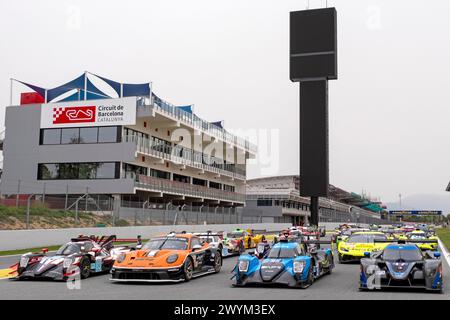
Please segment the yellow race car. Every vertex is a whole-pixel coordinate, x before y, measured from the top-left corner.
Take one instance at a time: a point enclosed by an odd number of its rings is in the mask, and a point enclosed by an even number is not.
[[[269,237],[263,234],[258,234],[258,231],[249,229],[245,229],[236,228],[231,232],[227,234],[227,240],[234,240],[240,242],[242,242],[244,249],[249,249],[254,248],[260,243]]]
[[[337,247],[338,253],[338,258],[340,263],[352,261],[358,261],[368,253],[375,251],[380,251],[384,249],[389,243],[390,238],[386,234],[382,232],[376,231],[363,231],[359,232],[356,232],[352,234],[347,238],[339,242]],[[377,243],[376,240],[382,241]]]
[[[421,230],[415,230],[405,235],[408,240],[420,241],[421,240],[436,240],[436,242],[416,243],[418,247],[422,250],[427,250],[436,251],[438,247],[438,237],[434,236],[429,236],[425,231]]]

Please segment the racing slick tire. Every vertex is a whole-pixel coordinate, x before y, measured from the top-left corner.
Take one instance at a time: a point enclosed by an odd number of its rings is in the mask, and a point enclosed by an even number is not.
[[[85,257],[81,260],[80,265],[80,275],[81,279],[85,279],[89,277],[90,275],[90,262],[88,258],[86,257]]]
[[[193,275],[193,263],[192,258],[188,257],[187,257],[184,264],[183,268],[184,278],[186,282],[188,282],[192,279]]]
[[[312,266],[311,266],[309,271],[307,281],[301,284],[300,287],[302,289],[306,289],[312,285],[314,281],[313,268]]]
[[[333,255],[329,255],[331,256],[328,256],[329,264],[328,271],[327,269],[327,274],[332,274],[332,270],[333,270],[332,266],[334,262],[334,258]]]
[[[222,265],[222,257],[220,253],[217,253],[214,258],[214,273],[219,273],[221,269]]]

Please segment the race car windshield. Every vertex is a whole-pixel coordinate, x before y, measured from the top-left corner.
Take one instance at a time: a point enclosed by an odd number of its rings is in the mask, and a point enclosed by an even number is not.
[[[69,243],[60,247],[56,253],[56,255],[69,255],[82,252],[81,251],[81,245],[79,244]]]
[[[348,242],[351,243],[373,243],[375,239],[378,240],[386,240],[387,238],[385,235],[381,234],[355,234],[351,236],[350,235]]]
[[[401,260],[408,261],[413,261],[422,260],[422,255],[419,249],[409,250],[386,249],[385,249],[383,253],[383,258],[384,260],[393,261]]]
[[[159,239],[155,239],[151,240],[144,245],[142,249],[147,250],[160,250],[164,249],[175,250],[187,250],[188,245],[187,240],[188,239],[180,238],[163,238]]]
[[[200,237],[201,239],[202,240],[206,242],[207,243],[218,242],[217,238],[216,240],[215,237],[211,236],[203,236],[205,237]]]
[[[409,234],[409,239],[415,240],[419,240],[426,239],[426,235],[424,234],[411,234],[410,236]]]
[[[229,234],[228,237],[231,238],[238,238],[243,237],[243,232],[233,232]]]
[[[292,258],[296,257],[296,252],[293,248],[289,248],[277,247],[278,248],[273,248],[269,253],[268,258],[279,259],[288,258]]]

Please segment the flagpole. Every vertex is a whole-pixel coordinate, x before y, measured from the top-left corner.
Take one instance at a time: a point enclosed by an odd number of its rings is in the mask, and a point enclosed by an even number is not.
[[[12,106],[13,92],[13,78],[10,78],[10,106]]]
[[[84,100],[88,99],[87,98],[87,71],[85,71],[84,74],[85,78],[84,79]]]

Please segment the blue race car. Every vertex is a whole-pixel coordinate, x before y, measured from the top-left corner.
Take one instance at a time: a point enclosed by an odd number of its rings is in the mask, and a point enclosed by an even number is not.
[[[415,243],[406,243],[402,240],[397,243],[388,245],[383,251],[366,254],[366,258],[361,259],[361,269],[359,285],[361,290],[366,290],[388,288],[397,288],[424,289],[428,291],[443,292],[443,284],[442,263],[439,252],[435,251],[422,251]]]
[[[265,258],[261,260],[254,255],[246,254],[239,257],[238,262],[233,271],[235,280],[232,286],[261,285],[267,285],[276,284],[299,288],[307,288],[318,278],[325,274],[330,274],[334,266],[334,261],[331,249],[314,249],[308,252],[306,243],[301,243],[297,241],[291,242],[281,240],[271,248]]]

